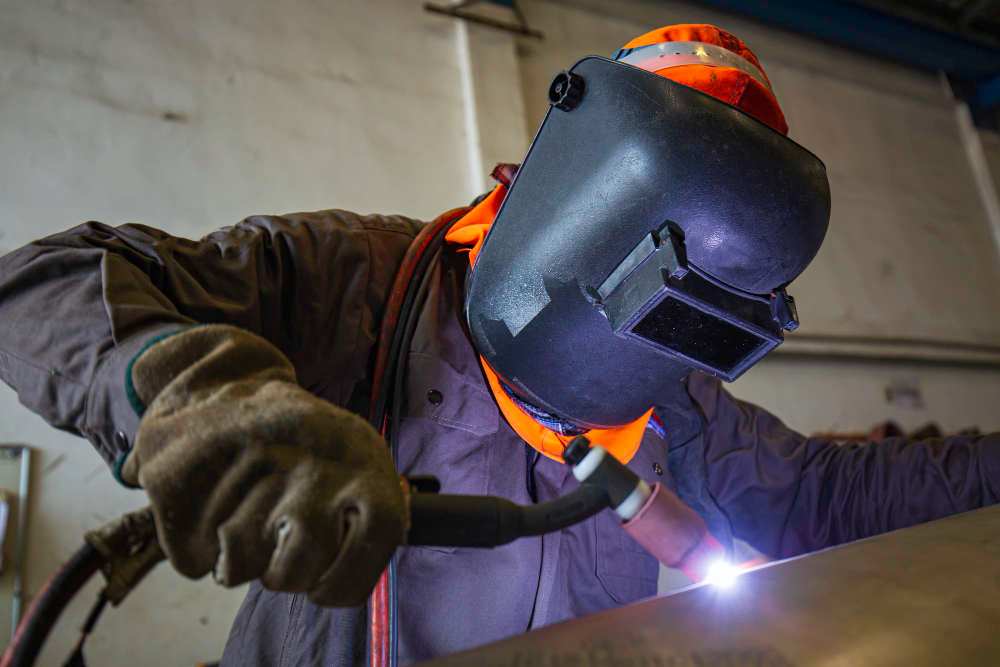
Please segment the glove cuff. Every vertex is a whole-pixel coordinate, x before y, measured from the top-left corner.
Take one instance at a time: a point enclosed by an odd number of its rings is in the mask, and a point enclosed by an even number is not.
[[[234,326],[213,324],[197,326],[170,332],[150,340],[128,365],[125,378],[126,392],[130,404],[141,419],[150,411],[169,413],[210,396],[227,385],[252,378],[279,380],[296,383],[294,367],[281,351],[264,338]],[[113,472],[116,479],[126,486],[135,487],[138,483],[139,462],[134,447],[117,459]]]
[[[143,346],[127,364],[125,376],[125,384],[126,396],[129,403],[136,415],[141,418],[144,414],[146,409],[146,404],[138,395],[133,379],[133,368],[137,360],[152,346],[170,337],[181,333],[195,327],[187,327],[179,330],[167,332],[152,338],[143,345]]]

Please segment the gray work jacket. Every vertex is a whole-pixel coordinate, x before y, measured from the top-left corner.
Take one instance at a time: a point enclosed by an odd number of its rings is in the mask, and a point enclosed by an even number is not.
[[[87,437],[109,464],[124,453],[139,423],[124,394],[125,368],[153,335],[195,323],[229,323],[255,332],[278,346],[295,365],[301,386],[334,403],[367,416],[372,356],[379,319],[397,265],[421,223],[405,218],[326,211],[284,216],[256,216],[192,242],[140,225],[113,227],[92,222],[33,243],[0,259],[0,378],[16,390],[20,401],[55,426]],[[763,409],[735,399],[711,378],[694,373],[657,407],[667,437],[648,431],[630,467],[649,481],[665,482],[700,513],[723,543],[733,534],[773,557],[787,557],[994,503],[1000,493],[1000,436],[965,436],[918,441],[896,438],[844,446],[795,433]],[[399,550],[399,657],[404,663],[468,648],[578,615],[637,600],[656,593],[657,561],[621,530],[616,517],[607,511],[563,531],[490,550],[411,547]],[[421,312],[409,359],[399,445],[400,472],[438,476],[446,493],[500,495],[522,504],[550,499],[574,488],[566,467],[529,451],[499,413],[461,323],[463,255],[446,252],[435,270],[430,298]],[[223,658],[223,665],[348,665],[362,655],[363,619],[356,611],[318,608],[299,595],[269,592],[254,582],[234,624]]]

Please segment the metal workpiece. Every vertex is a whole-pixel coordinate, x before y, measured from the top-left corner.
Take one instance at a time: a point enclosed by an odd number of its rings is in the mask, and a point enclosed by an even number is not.
[[[1000,506],[994,506],[745,571],[726,585],[706,583],[637,603],[551,626],[473,650],[420,664],[436,667],[459,665],[536,667],[616,665],[690,667],[709,665],[757,665],[769,667],[863,665],[1000,665]]]

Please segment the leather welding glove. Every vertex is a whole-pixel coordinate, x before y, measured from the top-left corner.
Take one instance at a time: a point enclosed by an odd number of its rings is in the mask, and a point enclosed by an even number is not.
[[[143,487],[151,500],[160,543],[172,564],[182,574],[196,579],[213,570],[217,581],[230,587],[258,577],[271,590],[306,593],[312,602],[328,606],[349,606],[364,602],[408,528],[408,514],[403,493],[384,439],[362,418],[316,397],[297,385],[293,365],[276,347],[258,336],[232,326],[206,325],[177,333],[151,345],[134,360],[130,373],[133,402],[145,407],[133,448],[120,469],[122,481]]]

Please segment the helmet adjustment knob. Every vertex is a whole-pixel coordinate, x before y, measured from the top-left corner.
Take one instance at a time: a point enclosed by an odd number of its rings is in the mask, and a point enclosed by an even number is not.
[[[562,111],[570,111],[579,104],[583,91],[584,83],[582,77],[569,71],[564,70],[555,77],[550,85],[548,96],[550,105]]]

